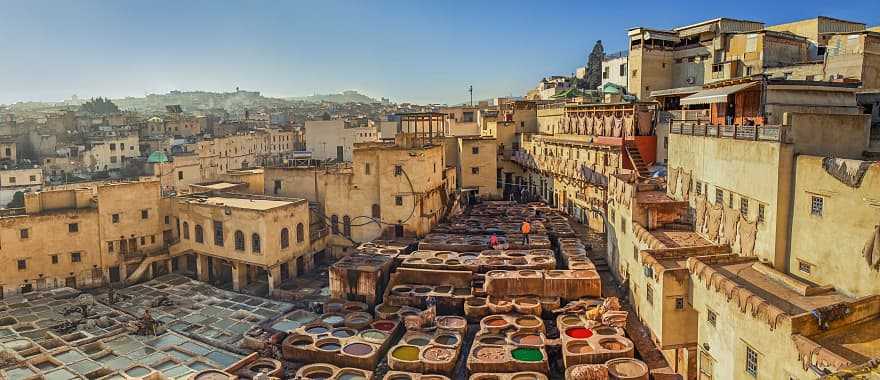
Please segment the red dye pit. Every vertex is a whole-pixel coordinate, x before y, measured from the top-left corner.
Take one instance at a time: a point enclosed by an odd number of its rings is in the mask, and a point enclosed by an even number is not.
[[[574,327],[566,330],[566,334],[570,337],[577,339],[585,339],[590,337],[594,334],[591,330],[581,327]]]
[[[373,327],[378,330],[387,331],[392,331],[394,328],[394,324],[393,322],[385,321],[382,321],[374,323]]]

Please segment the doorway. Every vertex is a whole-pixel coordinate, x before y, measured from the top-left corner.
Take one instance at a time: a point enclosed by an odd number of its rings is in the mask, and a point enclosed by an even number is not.
[[[76,282],[77,284],[76,277],[70,276],[72,277],[67,277],[65,280],[65,286],[68,287],[72,288],[76,288]]]
[[[344,155],[343,146],[337,146],[336,149],[336,159],[339,163],[340,162],[344,161]]]
[[[120,282],[120,270],[118,266],[113,266],[109,268],[109,274],[110,282],[113,283]]]
[[[302,276],[305,272],[305,264],[303,255],[296,258],[296,264],[297,276]]]

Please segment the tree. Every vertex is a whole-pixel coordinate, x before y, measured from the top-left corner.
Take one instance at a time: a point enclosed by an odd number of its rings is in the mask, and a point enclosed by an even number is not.
[[[102,115],[107,115],[114,114],[119,112],[119,108],[108,98],[99,97],[97,98],[92,98],[86,102],[80,107],[80,111],[93,114]]]
[[[604,59],[604,49],[601,40],[598,40],[592,50],[588,57],[587,68],[587,74],[585,78],[585,85],[587,89],[594,90],[598,88],[601,84],[602,76],[602,62]]]
[[[24,193],[20,191],[16,191],[13,195],[13,197],[12,201],[7,204],[7,208],[20,208],[24,207]]]

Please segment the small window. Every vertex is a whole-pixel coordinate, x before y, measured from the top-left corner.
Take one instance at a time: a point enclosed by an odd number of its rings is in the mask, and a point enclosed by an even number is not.
[[[16,177],[9,177],[9,178],[8,182],[11,183],[16,183]]]
[[[402,196],[395,196],[395,204],[398,206],[402,206],[403,204],[403,200]]]
[[[178,171],[178,180],[183,180],[184,178],[184,173],[182,171]]]
[[[71,262],[76,263],[82,262],[81,261],[81,253],[79,252],[75,252],[71,253]]]
[[[715,204],[719,204],[717,205],[723,204],[724,194],[723,190],[719,189],[716,189],[715,198]]]
[[[28,239],[29,237],[29,229],[25,229],[20,229],[20,238],[23,239]]]
[[[653,297],[654,293],[653,292],[653,288],[651,284],[646,284],[646,299],[648,303],[648,304],[653,305]]]
[[[811,203],[811,215],[816,216],[822,216],[823,214],[824,198],[819,196],[812,196]]]
[[[254,233],[251,240],[252,242],[252,252],[256,253],[260,253],[261,251],[261,242],[260,235],[255,233]]]
[[[298,223],[296,227],[296,241],[301,244],[304,240],[304,224],[302,223]]]
[[[734,206],[734,194],[732,193],[730,193],[728,200],[728,207],[732,209]]]
[[[804,261],[800,260],[798,260],[798,270],[806,274],[810,274],[812,265]]]
[[[245,238],[243,232],[239,230],[237,230],[234,234],[234,246],[235,250],[240,251],[244,251],[245,249]]]
[[[142,246],[146,245],[146,241],[144,236],[143,236],[139,238],[140,242],[141,247]]]
[[[213,221],[214,240],[214,244],[221,247],[224,246],[223,223],[219,221]]]
[[[120,219],[120,215],[118,214],[112,214],[111,219],[113,224],[119,223]]]
[[[155,244],[156,240],[156,235],[150,235],[150,240],[151,244]]]
[[[394,168],[394,174],[395,176],[399,176],[403,174],[403,169],[401,165],[395,165]]]
[[[712,327],[716,326],[717,320],[717,314],[713,311],[708,309],[707,314],[707,321]]]
[[[471,170],[472,174],[479,174],[479,167],[472,167]]]
[[[373,204],[371,210],[371,216],[374,218],[379,218],[381,217],[380,206],[377,204]]]
[[[78,232],[78,223],[69,223],[68,225],[68,229],[69,233],[74,233]]]
[[[763,204],[759,204],[758,207],[758,211],[757,220],[759,223],[765,221],[765,207]]]
[[[31,182],[36,182],[36,180],[37,180],[35,175],[31,175],[29,178]]]
[[[741,198],[740,201],[740,210],[742,215],[744,216],[748,216],[749,210],[749,200],[746,198]]]
[[[370,163],[365,163],[365,173],[366,175],[370,175],[371,172]]]
[[[702,182],[698,180],[697,182],[696,180],[696,187],[695,189],[696,195],[702,195]]]
[[[201,225],[197,225],[194,227],[195,241],[198,243],[204,243],[204,235],[203,228]]]
[[[149,217],[149,210],[145,209],[143,210],[141,210],[141,215],[142,219],[148,219]]]
[[[114,243],[112,241],[108,241],[107,244],[108,253],[109,252],[114,252]]]
[[[170,216],[167,216],[167,214],[164,218],[164,224],[168,225],[169,223],[170,225]]]
[[[746,348],[746,358],[745,369],[748,374],[754,377],[757,377],[758,369],[758,354],[755,350],[748,346]]]
[[[57,255],[51,255],[51,260],[52,264],[58,264],[59,262],[59,256]]]
[[[479,154],[479,148],[478,146],[474,146],[473,148],[472,146],[472,154]]]
[[[23,259],[21,260],[17,260],[17,266],[18,270],[26,270],[27,268],[27,261]]]
[[[676,297],[675,300],[675,309],[678,310],[683,310],[685,305],[684,298],[682,297]]]
[[[282,249],[288,248],[289,246],[289,232],[288,228],[284,227],[286,228],[282,228],[281,233],[280,244]]]

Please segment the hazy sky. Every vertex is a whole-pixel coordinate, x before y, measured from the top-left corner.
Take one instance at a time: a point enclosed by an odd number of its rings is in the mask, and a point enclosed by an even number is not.
[[[475,99],[523,93],[545,75],[569,74],[584,63],[593,43],[601,38],[608,53],[626,48],[626,29],[637,26],[669,28],[721,16],[749,19],[774,24],[823,15],[864,22],[871,26],[880,24],[880,0],[739,0],[734,2],[636,1],[385,1],[184,1],[0,0],[0,104],[26,100],[58,101],[71,96],[141,96],[175,89],[229,91],[237,86],[272,96],[295,96],[355,89],[375,97],[385,96],[397,101],[454,103],[467,100],[466,86],[473,84]]]

